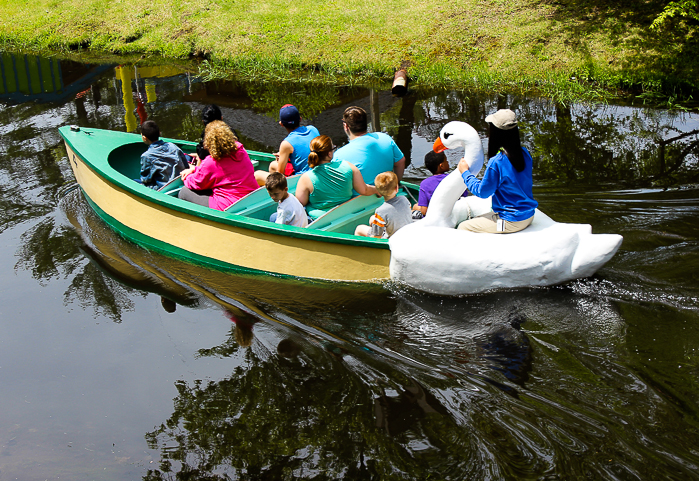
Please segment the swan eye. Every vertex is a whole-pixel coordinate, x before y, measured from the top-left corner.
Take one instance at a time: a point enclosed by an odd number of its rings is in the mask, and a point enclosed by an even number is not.
[[[444,133],[443,136],[446,140],[447,139],[453,134],[449,133]]]

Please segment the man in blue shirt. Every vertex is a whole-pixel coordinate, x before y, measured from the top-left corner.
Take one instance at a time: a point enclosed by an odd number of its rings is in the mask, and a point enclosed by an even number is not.
[[[334,156],[335,160],[345,160],[357,166],[366,184],[373,185],[377,174],[388,171],[393,171],[400,182],[405,168],[405,157],[401,151],[390,136],[381,132],[367,133],[368,127],[367,114],[362,108],[354,106],[346,109],[343,115],[343,126],[350,143],[337,150]]]
[[[320,135],[318,129],[311,125],[302,126],[300,113],[296,107],[290,104],[286,104],[280,109],[279,118],[279,124],[286,129],[288,135],[280,144],[279,152],[275,153],[277,160],[270,163],[269,172],[255,171],[255,177],[259,185],[265,185],[266,179],[270,173],[279,172],[287,176],[303,173],[309,170],[308,161],[311,140]]]
[[[179,176],[181,171],[188,168],[188,160],[186,154],[174,144],[169,142],[165,142],[159,139],[160,135],[159,127],[154,121],[148,120],[141,125],[142,141],[147,144],[148,148],[141,156],[141,175],[139,181],[146,186],[156,191],[173,179]]]

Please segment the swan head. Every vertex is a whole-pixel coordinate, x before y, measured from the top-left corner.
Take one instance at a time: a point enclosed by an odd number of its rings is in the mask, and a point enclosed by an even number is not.
[[[448,149],[460,148],[464,148],[464,156],[469,163],[471,173],[475,175],[481,170],[484,162],[484,156],[482,142],[479,135],[475,129],[467,123],[458,121],[453,121],[448,123],[441,129],[439,138],[434,142],[433,149],[436,152],[443,152]]]

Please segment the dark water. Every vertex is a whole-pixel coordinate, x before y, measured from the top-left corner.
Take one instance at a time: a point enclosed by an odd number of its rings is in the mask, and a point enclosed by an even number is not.
[[[0,480],[93,479],[699,479],[699,191],[689,185],[696,177],[695,134],[672,140],[699,127],[698,116],[628,106],[556,106],[538,98],[470,96],[456,92],[415,92],[401,99],[355,86],[246,84],[234,82],[205,83],[189,74],[162,67],[99,66],[4,55],[0,115],[0,266]],[[420,295],[395,285],[365,286],[281,280],[268,276],[221,274],[150,253],[114,235],[89,209],[76,187],[56,128],[68,124],[133,131],[144,117],[156,120],[166,136],[196,140],[200,133],[199,112],[206,103],[217,102],[248,148],[274,152],[284,134],[275,123],[279,106],[292,101],[323,132],[344,143],[339,119],[346,105],[362,104],[412,159],[407,177],[425,178],[421,159],[446,120],[466,120],[484,132],[483,116],[501,106],[518,109],[526,142],[537,160],[535,194],[542,210],[558,221],[592,224],[594,233],[615,232],[625,236],[621,251],[596,276],[552,288],[506,291],[454,299]],[[685,187],[665,190],[652,186],[678,183]]]

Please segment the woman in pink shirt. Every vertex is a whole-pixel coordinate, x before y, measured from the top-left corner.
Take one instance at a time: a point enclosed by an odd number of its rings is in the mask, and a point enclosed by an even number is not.
[[[221,121],[213,121],[206,126],[204,138],[204,147],[208,149],[210,153],[199,165],[182,171],[181,176],[185,185],[177,195],[181,199],[219,210],[225,210],[228,206],[259,187],[255,179],[253,165],[247,152],[226,124]]]

